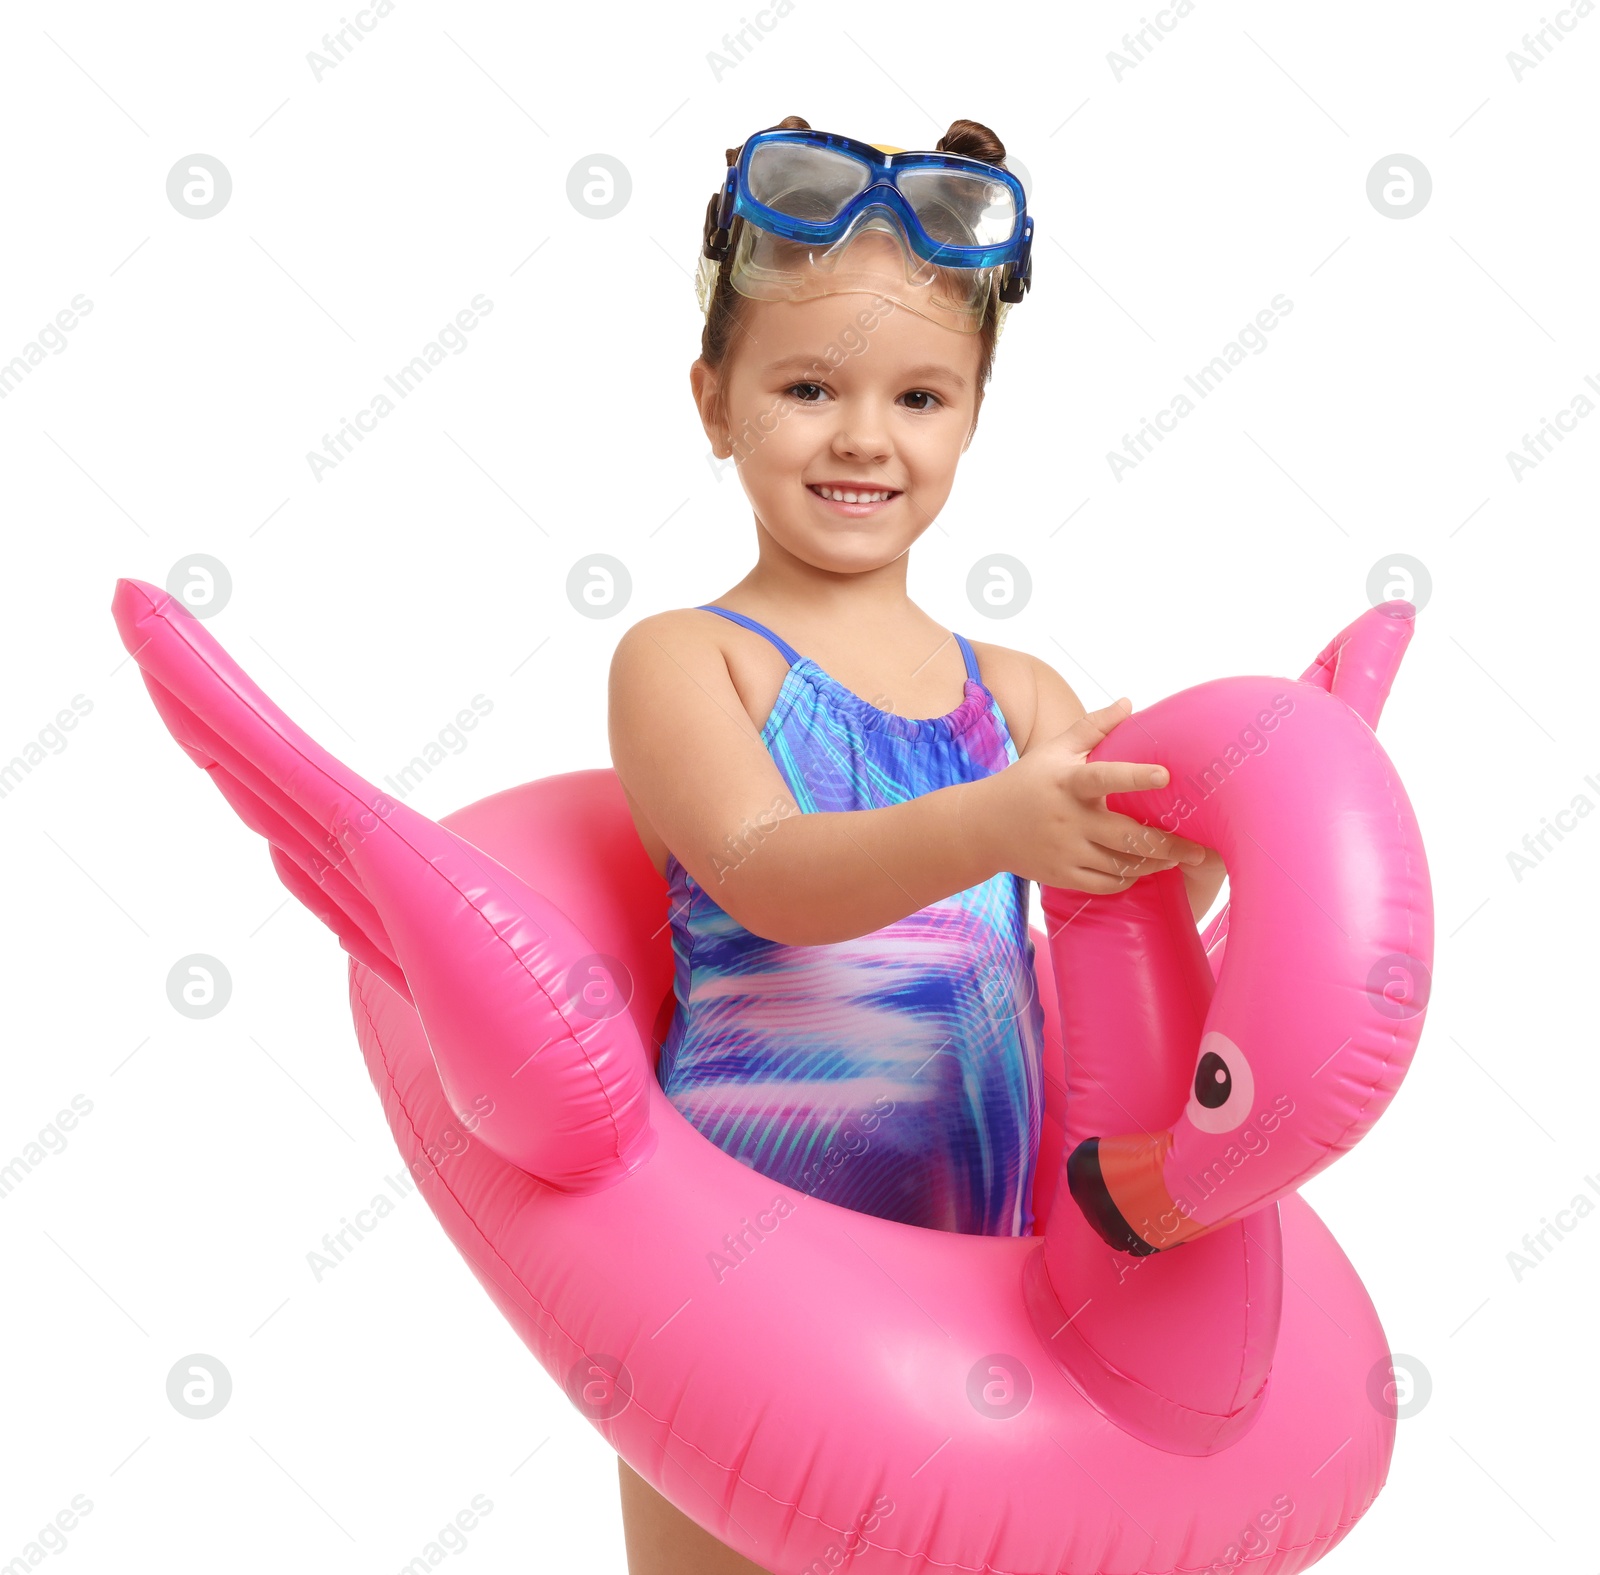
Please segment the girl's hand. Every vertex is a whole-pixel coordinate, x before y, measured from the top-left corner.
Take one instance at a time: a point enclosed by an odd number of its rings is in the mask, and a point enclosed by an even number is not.
[[[1107,809],[1106,795],[1163,787],[1169,779],[1165,768],[1155,764],[1126,762],[1088,762],[1087,753],[1133,710],[1127,697],[1089,713],[988,780],[994,788],[985,810],[998,837],[999,868],[1046,885],[1096,894],[1121,892],[1140,876],[1186,864],[1200,866],[1208,850],[1190,840]]]
[[[1193,916],[1197,922],[1205,917],[1213,905],[1228,873],[1218,850],[1205,848],[1205,860],[1197,866],[1183,865],[1182,870]]]

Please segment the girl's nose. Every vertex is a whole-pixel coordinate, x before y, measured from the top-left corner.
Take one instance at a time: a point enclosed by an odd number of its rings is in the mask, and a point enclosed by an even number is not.
[[[846,413],[833,442],[834,452],[840,456],[880,462],[889,458],[890,446],[886,423],[875,413],[860,408]]]

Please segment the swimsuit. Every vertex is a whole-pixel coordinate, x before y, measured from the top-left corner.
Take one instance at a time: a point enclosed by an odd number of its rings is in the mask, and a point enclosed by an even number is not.
[[[749,1167],[798,1191],[859,1211],[930,1228],[991,1235],[1031,1235],[1031,1186],[1041,1127],[1043,1026],[1024,878],[1005,872],[860,937],[821,945],[787,945],[755,935],[732,919],[669,852],[675,1010],[659,1054],[657,1077],[670,1102],[707,1138]],[[767,628],[740,613],[706,606],[772,641],[791,665],[760,735],[802,813],[877,808],[990,775],[1018,758],[1006,723],[965,638],[955,634],[966,664],[965,700],[946,716],[911,720],[862,700]],[[759,856],[762,837],[784,835],[780,818],[741,834],[721,863]]]

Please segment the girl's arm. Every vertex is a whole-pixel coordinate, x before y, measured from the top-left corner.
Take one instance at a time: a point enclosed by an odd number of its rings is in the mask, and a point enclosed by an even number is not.
[[[629,796],[695,881],[733,918],[751,932],[785,944],[824,944],[863,935],[988,879],[1004,866],[986,811],[995,777],[947,787],[887,808],[801,814],[740,699],[719,648],[699,624],[667,613],[641,620],[621,637],[610,669],[609,728],[613,765]]]

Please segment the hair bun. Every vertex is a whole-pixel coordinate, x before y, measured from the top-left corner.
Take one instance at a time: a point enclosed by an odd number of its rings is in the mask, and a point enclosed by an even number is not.
[[[936,145],[936,151],[947,152],[1003,166],[1006,151],[1004,145],[990,127],[969,119],[956,119]]]

